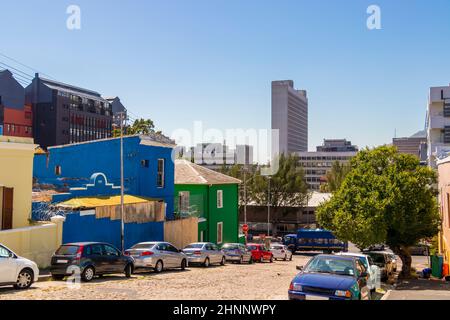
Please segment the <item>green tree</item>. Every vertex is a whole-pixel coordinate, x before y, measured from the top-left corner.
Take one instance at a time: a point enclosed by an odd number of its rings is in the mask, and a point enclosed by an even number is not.
[[[436,175],[432,169],[420,165],[419,160],[410,155],[399,154],[395,148],[383,146],[372,150],[367,149],[359,152],[357,156],[351,160],[351,169],[344,180],[341,187],[330,200],[319,207],[317,213],[318,222],[324,227],[334,232],[338,238],[355,243],[358,247],[362,248],[379,243],[386,243],[402,260],[402,270],[400,276],[406,278],[411,277],[411,258],[409,247],[416,244],[420,239],[432,237],[438,233],[440,222],[437,200]]]
[[[124,126],[124,135],[136,135],[138,134],[143,135],[147,135],[151,133],[162,134],[161,131],[159,131],[155,132],[155,128],[154,123],[151,119],[142,119],[142,118],[134,121],[132,125],[128,125]],[[120,135],[120,128],[116,127],[113,130],[113,137],[119,137]]]
[[[350,170],[350,165],[342,163],[342,165],[340,162],[336,161],[337,162],[334,162],[330,171],[326,173],[326,178],[327,182],[321,186],[321,191],[324,192],[331,192],[333,193],[337,191],[341,186],[346,176]]]

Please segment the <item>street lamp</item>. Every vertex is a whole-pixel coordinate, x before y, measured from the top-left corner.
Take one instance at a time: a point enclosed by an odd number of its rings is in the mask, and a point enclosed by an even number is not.
[[[118,112],[118,114],[120,121],[120,185],[121,191],[120,198],[120,202],[121,224],[121,247],[123,253],[125,251],[124,238],[124,173],[123,140],[123,131],[124,117],[125,113],[123,112]]]

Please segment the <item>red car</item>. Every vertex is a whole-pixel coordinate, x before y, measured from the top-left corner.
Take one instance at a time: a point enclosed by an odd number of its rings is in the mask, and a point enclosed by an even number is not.
[[[251,252],[253,260],[253,261],[264,262],[264,260],[269,261],[272,263],[274,259],[271,251],[266,249],[263,244],[247,244],[247,249]]]

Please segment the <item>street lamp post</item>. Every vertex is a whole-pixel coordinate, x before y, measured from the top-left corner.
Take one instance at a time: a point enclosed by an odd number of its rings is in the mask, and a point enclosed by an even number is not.
[[[271,176],[268,176],[268,215],[267,219],[268,217],[267,231],[268,229],[267,236],[270,237],[270,216],[271,202],[270,204],[271,199],[270,195],[271,187]]]
[[[125,249],[124,240],[124,187],[124,169],[123,148],[123,125],[124,117],[123,119],[124,113],[120,111],[120,163],[121,195],[120,201],[121,223],[121,248],[123,253]]]

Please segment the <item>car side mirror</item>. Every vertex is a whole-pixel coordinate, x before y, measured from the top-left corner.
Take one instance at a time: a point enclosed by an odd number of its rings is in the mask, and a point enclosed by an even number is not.
[[[296,266],[296,269],[300,271],[303,271],[303,268],[305,267],[301,266]]]

